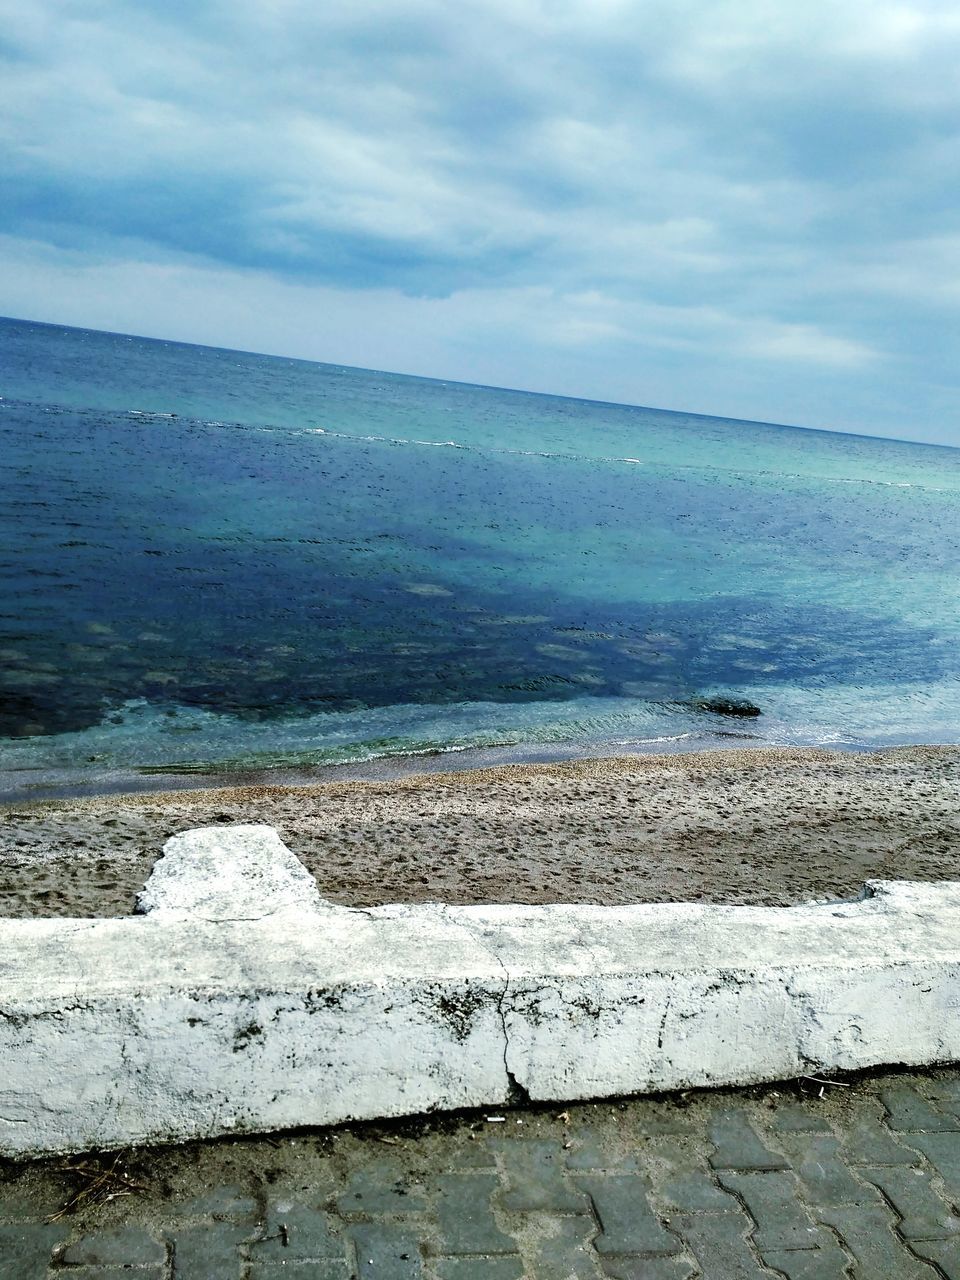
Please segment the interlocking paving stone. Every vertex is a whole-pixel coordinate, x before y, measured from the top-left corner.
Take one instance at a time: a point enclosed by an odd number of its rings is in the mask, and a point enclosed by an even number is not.
[[[954,1207],[960,1207],[960,1139],[955,1135],[945,1134],[914,1134],[910,1136],[910,1142],[930,1163],[943,1181],[946,1192]]]
[[[13,1226],[0,1227],[0,1276],[18,1280],[46,1280],[53,1250],[68,1236],[69,1230],[60,1224],[29,1224]]]
[[[175,1202],[170,1205],[170,1214],[185,1217],[198,1217],[220,1219],[252,1219],[258,1212],[258,1202],[235,1186],[226,1186],[186,1200],[182,1204]]]
[[[922,1098],[915,1088],[898,1085],[881,1090],[880,1096],[888,1113],[887,1122],[890,1128],[898,1132],[923,1132],[960,1131],[960,1120],[957,1116],[938,1109]]]
[[[451,1171],[478,1170],[496,1170],[496,1161],[494,1149],[486,1139],[478,1139],[472,1133],[467,1136],[472,1140],[460,1145],[452,1155],[451,1164]]]
[[[911,1247],[921,1258],[934,1263],[949,1280],[960,1280],[960,1240],[951,1239],[943,1241],[934,1241],[912,1242]]]
[[[881,1190],[902,1220],[898,1226],[899,1234],[909,1240],[945,1239],[960,1232],[960,1219],[941,1198],[932,1186],[930,1174],[925,1170],[916,1168],[864,1167],[862,1173]]]
[[[173,1275],[176,1280],[189,1280],[201,1277],[205,1280],[240,1280],[242,1264],[238,1250],[241,1243],[250,1237],[250,1229],[229,1223],[214,1222],[209,1224],[179,1229],[171,1239],[173,1250]]]
[[[260,1263],[252,1264],[249,1269],[242,1272],[243,1280],[355,1280],[355,1271],[343,1261],[329,1261],[286,1264],[282,1262]],[[207,1280],[206,1272],[195,1273],[191,1280]],[[121,1280],[116,1275],[113,1280]]]
[[[742,1109],[732,1108],[720,1112],[709,1126],[709,1137],[716,1149],[709,1159],[712,1166],[717,1169],[746,1170],[782,1170],[789,1167],[787,1160],[766,1147],[752,1125],[746,1112]]]
[[[639,1174],[577,1177],[576,1184],[590,1196],[602,1230],[593,1243],[600,1254],[672,1254],[680,1251],[679,1240],[665,1229],[650,1207],[645,1180]]]
[[[567,1168],[573,1171],[612,1170],[619,1172],[638,1172],[643,1168],[642,1158],[639,1153],[625,1153],[612,1144],[609,1135],[599,1131],[582,1130],[570,1136],[571,1147],[566,1154],[565,1163]]]
[[[713,1184],[707,1175],[699,1171],[677,1173],[659,1183],[658,1192],[660,1199],[671,1209],[704,1212],[734,1212],[738,1206],[734,1196]]]
[[[915,1165],[920,1162],[916,1151],[895,1140],[873,1116],[854,1120],[841,1136],[841,1153],[848,1163],[872,1165]]]
[[[370,1164],[355,1175],[345,1191],[338,1199],[337,1206],[341,1213],[354,1214],[392,1214],[413,1212],[425,1206],[425,1193],[422,1185],[412,1182],[398,1161],[379,1160]]]
[[[449,1257],[436,1259],[432,1264],[432,1269],[439,1280],[523,1280],[524,1272],[522,1259],[515,1255],[502,1255],[495,1257]]]
[[[553,1143],[525,1139],[499,1143],[503,1169],[509,1186],[502,1201],[505,1208],[516,1211],[552,1210],[556,1213],[586,1214],[590,1212],[590,1204],[586,1195],[565,1178],[561,1153]]]
[[[877,1203],[878,1197],[873,1187],[859,1183],[839,1157],[839,1141],[832,1136],[816,1134],[784,1135],[782,1143],[803,1186],[807,1203],[827,1205]]]
[[[110,1265],[135,1266],[165,1263],[167,1256],[167,1248],[142,1230],[134,1227],[124,1227],[119,1229],[100,1232],[82,1237],[63,1251],[61,1257],[62,1263],[73,1266]]]
[[[500,1181],[496,1174],[477,1173],[447,1175],[436,1181],[436,1210],[440,1252],[444,1254],[495,1254],[516,1252],[516,1242],[501,1230],[497,1223],[492,1206],[493,1198],[500,1188]]]
[[[131,1268],[115,1266],[104,1267],[98,1266],[79,1268],[58,1269],[48,1274],[54,1276],[60,1275],[65,1280],[72,1276],[76,1280],[168,1280],[169,1270],[167,1264],[163,1265]],[[204,1274],[203,1280],[208,1280]]]
[[[941,1079],[932,1079],[925,1082],[922,1090],[926,1097],[935,1100],[945,1099],[960,1104],[960,1078],[943,1078]]]
[[[717,1174],[706,1165],[706,1152],[693,1150],[689,1143],[667,1140],[660,1143],[648,1157],[651,1163],[651,1177],[656,1199],[669,1210],[682,1210],[708,1212],[736,1212],[740,1207],[734,1196],[717,1185]]]
[[[561,1217],[538,1214],[532,1217],[529,1226],[531,1234],[525,1257],[527,1273],[536,1280],[587,1280],[603,1280],[604,1273],[591,1241],[596,1232],[596,1225],[592,1217],[580,1215]]]
[[[269,1203],[264,1234],[250,1245],[251,1258],[257,1261],[275,1261],[287,1264],[297,1260],[311,1260],[343,1257],[345,1245],[340,1234],[333,1230],[330,1215],[306,1205],[279,1200]]]
[[[797,1181],[792,1173],[772,1172],[720,1172],[719,1177],[720,1184],[741,1198],[757,1225],[754,1241],[760,1250],[793,1250],[815,1248],[821,1243],[822,1230],[813,1224],[798,1195]]]
[[[349,1229],[357,1251],[358,1274],[362,1280],[421,1280],[424,1274],[417,1236],[407,1228],[386,1224],[366,1224]]]
[[[852,1263],[836,1244],[830,1243],[815,1250],[775,1251],[763,1252],[764,1263],[791,1280],[846,1280],[851,1275],[850,1268]],[[888,1280],[896,1280],[892,1275]]]
[[[693,1280],[697,1269],[686,1259],[675,1257],[627,1258],[604,1258],[601,1263],[605,1276],[610,1280]]]
[[[759,1264],[746,1238],[752,1225],[744,1214],[718,1214],[682,1215],[672,1218],[671,1223],[699,1264],[700,1274],[699,1280],[769,1280],[771,1271]]]
[[[771,1123],[772,1129],[778,1133],[831,1133],[829,1124],[808,1105],[781,1102],[776,1106]]]
[[[934,1273],[931,1267],[911,1255],[894,1235],[892,1216],[888,1210],[871,1206],[850,1206],[838,1208],[817,1210],[819,1218],[837,1232],[846,1248],[855,1260],[859,1273],[855,1269],[854,1276],[867,1280],[934,1280]]]

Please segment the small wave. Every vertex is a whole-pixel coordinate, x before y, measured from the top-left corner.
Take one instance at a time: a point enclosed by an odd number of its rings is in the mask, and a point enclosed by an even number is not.
[[[871,485],[881,487],[891,487],[913,489],[917,489],[927,492],[956,492],[956,490],[946,487],[910,482],[895,481],[862,477],[842,477],[821,476],[812,478],[820,479],[823,483],[865,485]],[[780,474],[776,472],[772,473],[757,473],[760,474]]]
[[[717,463],[658,461],[622,455],[587,454],[573,450],[545,450],[512,448],[503,446],[472,444],[453,439],[431,440],[337,431],[319,426],[294,426],[283,424],[209,420],[173,412],[131,409],[120,412],[134,418],[173,420],[218,428],[299,435],[317,435],[359,443],[385,444],[400,447],[451,448],[480,455],[524,456],[601,465],[624,465],[653,467],[668,474],[690,472],[737,479],[756,478],[812,484],[839,484],[911,489],[932,493],[959,493],[959,485],[939,485],[860,476],[838,476],[819,473],[757,467],[746,464],[724,466]],[[30,404],[34,409],[53,414],[69,412],[112,412],[108,409],[88,409],[51,403],[39,405],[29,401],[9,401],[4,405]]]
[[[319,427],[307,428],[289,428],[302,434],[316,434],[349,441],[416,447],[447,447],[483,455],[499,455],[533,457],[600,464],[655,465],[667,472],[688,471],[722,475],[761,477],[776,480],[846,484],[920,489],[929,492],[956,492],[953,488],[926,484],[859,477],[841,477],[810,473],[743,466],[722,466],[715,463],[687,463],[667,462],[653,463],[641,458],[619,455],[583,454],[575,451],[522,449],[490,445],[474,445],[452,440],[438,441],[376,435],[358,435],[348,432],[339,432]]]
[[[651,737],[635,738],[611,739],[609,746],[625,746],[652,745],[660,743],[690,740],[705,737],[703,733],[684,732],[676,734],[660,735]]]
[[[322,435],[332,438],[374,443],[382,443],[401,446],[442,447],[470,450],[477,452],[516,452],[511,450],[484,450],[476,446],[471,446],[452,440],[438,441],[380,436],[381,435],[356,435],[352,433],[338,432],[320,427],[311,427],[303,430],[303,434],[313,434]]]

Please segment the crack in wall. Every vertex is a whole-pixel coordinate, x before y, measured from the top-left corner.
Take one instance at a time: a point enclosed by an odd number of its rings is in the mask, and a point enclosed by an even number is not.
[[[665,1028],[670,1009],[672,997],[672,991],[668,991],[665,1002],[663,1013],[661,1017],[658,1033],[657,1045],[658,1049],[663,1049]]]
[[[498,1002],[498,1011],[501,1021],[504,1041],[503,1048],[503,1064],[509,1088],[509,1103],[516,1105],[528,1105],[531,1101],[530,1094],[514,1073],[509,1063],[510,1035],[507,1020],[507,1011],[506,1004],[510,989],[510,974],[506,965],[498,954],[493,953],[505,976],[505,985]]]
[[[500,1021],[503,1040],[502,1059],[507,1088],[507,1101],[517,1105],[529,1103],[531,1099],[528,1091],[511,1068],[509,1059],[510,1045],[510,1033],[507,1019],[508,1015],[507,1001],[510,994],[511,977],[509,969],[500,954],[490,943],[483,933],[461,919],[450,919],[450,911],[445,911],[445,916],[451,924],[463,929],[473,941],[480,944],[485,952],[498,966],[504,976],[503,987],[497,998],[497,1013]]]

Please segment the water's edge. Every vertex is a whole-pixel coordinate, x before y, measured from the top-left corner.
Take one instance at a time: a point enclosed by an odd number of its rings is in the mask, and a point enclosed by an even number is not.
[[[930,749],[944,752],[960,750],[955,743],[908,741],[871,745],[847,743],[797,742],[788,745],[759,742],[747,733],[719,732],[667,743],[645,744],[518,744],[396,755],[340,764],[261,769],[214,769],[179,773],[172,769],[163,771],[119,770],[94,775],[74,770],[45,770],[42,777],[28,771],[0,772],[0,807],[69,799],[195,791],[199,793],[244,788],[270,788],[305,787],[342,782],[388,782],[429,775],[478,772],[486,769],[583,761],[607,761],[639,756],[655,759],[694,754],[711,756],[718,765],[724,756],[766,756],[773,765],[778,759],[806,752],[842,756],[879,756],[895,751]]]

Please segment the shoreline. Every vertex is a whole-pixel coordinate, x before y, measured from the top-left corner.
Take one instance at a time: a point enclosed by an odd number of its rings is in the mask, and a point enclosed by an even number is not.
[[[383,755],[335,763],[231,767],[201,764],[186,766],[132,766],[125,769],[4,769],[0,764],[0,813],[5,806],[38,803],[44,801],[174,792],[198,792],[250,787],[308,787],[346,781],[383,782],[424,775],[457,774],[509,766],[572,763],[581,761],[730,753],[745,750],[776,752],[818,750],[857,755],[923,747],[952,747],[952,743],[927,742],[921,738],[874,743],[848,742],[767,743],[757,734],[732,728],[699,734],[684,734],[625,742],[615,741],[537,743],[532,741],[430,749]]]
[[[866,879],[960,880],[960,747],[919,745],[866,752],[764,747],[584,758],[560,762],[508,764],[432,772],[419,767],[398,778],[338,779],[307,785],[247,784],[16,802],[0,806],[0,916],[117,916],[131,913],[135,899],[169,835],[197,826],[254,822],[271,824],[315,876],[322,896],[358,908],[385,902],[514,903],[577,902],[603,904],[679,901],[776,905],[855,896]]]

